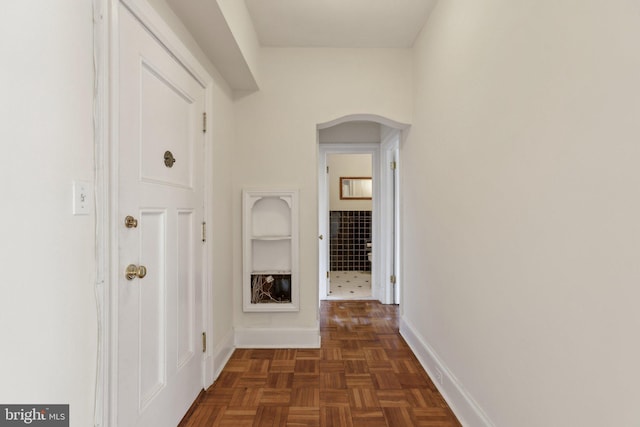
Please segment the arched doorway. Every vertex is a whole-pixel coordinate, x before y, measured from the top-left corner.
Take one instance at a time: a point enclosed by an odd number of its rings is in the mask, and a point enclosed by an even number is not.
[[[331,284],[330,280],[331,262],[330,190],[331,184],[327,168],[329,156],[337,154],[370,154],[372,159],[371,239],[368,249],[363,241],[353,242],[359,251],[371,251],[371,297],[387,304],[400,303],[400,255],[399,235],[400,227],[398,211],[400,186],[398,177],[399,153],[403,133],[410,126],[380,116],[368,114],[354,114],[317,125],[318,158],[319,256],[319,300],[328,299],[331,294]],[[330,179],[339,179],[334,176]]]

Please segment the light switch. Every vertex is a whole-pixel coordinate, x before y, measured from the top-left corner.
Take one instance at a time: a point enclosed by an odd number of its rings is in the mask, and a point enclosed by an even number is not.
[[[73,215],[88,215],[90,212],[90,208],[92,204],[92,190],[90,182],[77,180],[73,182],[73,205],[72,207]]]

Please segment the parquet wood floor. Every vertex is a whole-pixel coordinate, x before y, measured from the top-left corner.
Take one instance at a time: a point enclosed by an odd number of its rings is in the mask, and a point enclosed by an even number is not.
[[[437,427],[461,426],[458,421],[430,379],[398,332],[398,307],[373,301],[323,301],[321,307],[321,349],[237,349],[214,384],[198,398],[190,415],[181,422],[180,427],[265,427],[269,426],[350,427]]]

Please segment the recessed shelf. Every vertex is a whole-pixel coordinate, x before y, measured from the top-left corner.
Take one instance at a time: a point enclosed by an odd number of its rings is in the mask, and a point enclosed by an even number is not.
[[[299,294],[297,266],[298,262],[297,197],[297,190],[243,190],[243,311],[299,311]]]
[[[290,235],[291,231],[291,202],[277,195],[266,195],[256,199],[252,207],[251,214],[252,233],[254,236],[267,235]]]
[[[292,270],[291,259],[291,239],[286,240],[252,240],[251,245],[251,269],[254,270]]]
[[[251,274],[260,274],[264,275],[273,274],[277,275],[282,274],[291,274],[291,270],[255,270],[251,271]]]
[[[275,235],[277,236],[255,236],[251,238],[252,240],[261,241],[270,241],[285,240],[289,240],[293,237],[289,236],[279,236]]]

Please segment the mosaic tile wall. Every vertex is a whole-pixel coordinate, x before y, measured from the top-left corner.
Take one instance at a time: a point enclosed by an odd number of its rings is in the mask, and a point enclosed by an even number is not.
[[[367,254],[371,249],[366,248],[366,243],[371,241],[371,211],[330,211],[330,271],[371,271],[371,263],[368,261]]]

